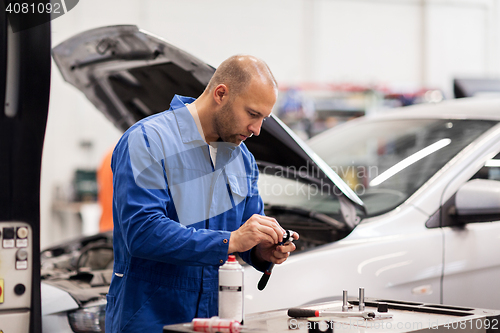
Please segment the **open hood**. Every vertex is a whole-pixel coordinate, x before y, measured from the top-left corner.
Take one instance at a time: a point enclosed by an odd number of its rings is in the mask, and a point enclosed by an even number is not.
[[[140,119],[168,109],[174,94],[197,97],[202,93],[214,72],[215,68],[159,38],[143,31],[132,25],[123,25],[98,28],[81,33],[61,43],[53,49],[53,57],[65,80],[83,92],[92,103],[101,111],[120,129],[124,131]],[[345,202],[350,203],[364,210],[363,202],[334,171],[285,125],[277,117],[272,117],[263,123],[260,136],[247,139],[245,143],[256,159],[260,166],[268,172],[288,170],[295,170],[294,176],[316,182],[325,182],[332,185],[332,191]],[[343,216],[353,217],[352,210]]]

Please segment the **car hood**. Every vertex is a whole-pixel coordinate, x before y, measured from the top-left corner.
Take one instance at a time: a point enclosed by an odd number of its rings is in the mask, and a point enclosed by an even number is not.
[[[65,80],[83,92],[92,103],[123,132],[140,119],[168,109],[174,94],[195,97],[200,95],[214,73],[215,68],[158,37],[143,31],[132,25],[123,25],[98,28],[81,33],[61,43],[53,49],[53,57]],[[363,202],[335,172],[283,123],[277,118],[272,116],[263,123],[260,136],[247,139],[245,143],[256,159],[261,170],[267,173],[282,172],[284,168],[291,170],[290,175],[312,181],[332,184],[332,192],[336,195],[364,210]]]
[[[79,304],[75,300],[67,291],[56,286],[43,282],[41,283],[42,307],[42,316],[44,316],[61,313],[66,311],[75,310],[79,308]]]

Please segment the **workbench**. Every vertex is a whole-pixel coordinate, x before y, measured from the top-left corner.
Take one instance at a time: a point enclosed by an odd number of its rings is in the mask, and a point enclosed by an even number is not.
[[[365,298],[365,311],[376,313],[375,319],[364,319],[360,317],[317,317],[313,319],[303,318],[289,318],[287,309],[277,310],[246,315],[241,332],[297,333],[308,332],[310,328],[317,328],[316,332],[355,332],[359,333],[378,332],[448,332],[452,331],[473,332],[483,332],[487,333],[500,331],[500,310],[492,310],[410,302]],[[301,308],[325,311],[342,311],[342,301],[329,302],[305,306]],[[190,323],[164,326],[163,333],[194,332],[190,328]],[[348,312],[358,313],[358,299],[349,299],[350,308]],[[379,318],[390,314],[393,318]],[[384,311],[386,307],[388,312],[379,312],[378,310]],[[315,320],[321,322],[321,328],[319,323],[315,324]],[[333,331],[325,330],[333,327]]]

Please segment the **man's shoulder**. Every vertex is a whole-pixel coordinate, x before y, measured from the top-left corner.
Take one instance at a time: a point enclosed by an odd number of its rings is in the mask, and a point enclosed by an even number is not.
[[[170,142],[175,141],[176,129],[178,127],[173,124],[174,119],[172,110],[167,110],[147,117],[139,121],[130,127],[122,136],[119,140],[114,149],[113,156],[117,154],[124,157],[128,155],[131,147],[143,147],[144,145],[148,147],[158,147]]]
[[[162,112],[154,114],[142,119],[132,126],[129,130],[132,130],[138,127],[142,127],[151,128],[170,122],[175,119],[172,109],[169,109]]]
[[[165,110],[165,111],[155,114],[149,116],[140,120],[133,125],[122,135],[122,139],[127,138],[132,132],[137,131],[145,131],[150,132],[147,130],[157,130],[162,128],[170,123],[175,119],[173,115],[173,110]]]
[[[151,115],[138,121],[133,125],[125,131],[125,132],[122,136],[122,140],[130,135],[130,133],[140,128],[143,130],[146,129],[158,130],[159,129],[166,125],[176,125],[176,119],[174,113],[175,110],[182,109],[186,103],[191,102],[195,100],[194,98],[175,95],[171,102],[170,108],[164,111],[157,113]]]

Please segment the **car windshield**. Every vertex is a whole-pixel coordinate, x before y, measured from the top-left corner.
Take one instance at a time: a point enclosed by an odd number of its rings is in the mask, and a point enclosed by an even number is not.
[[[356,193],[364,201],[368,216],[374,216],[390,211],[406,200],[458,153],[478,137],[497,123],[496,121],[474,120],[419,119],[376,120],[369,120],[331,130],[309,140],[309,145]]]

